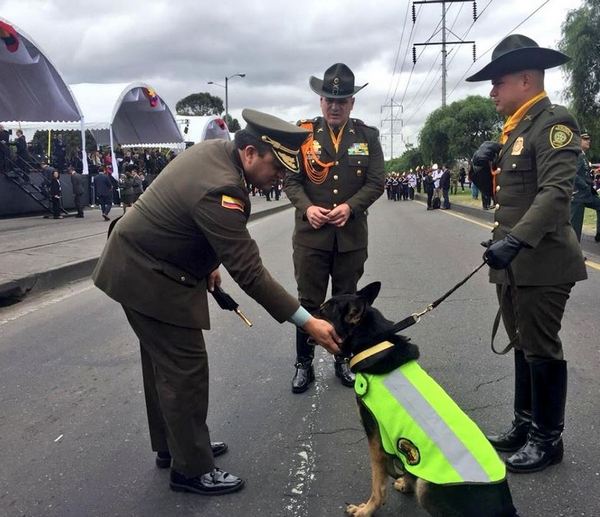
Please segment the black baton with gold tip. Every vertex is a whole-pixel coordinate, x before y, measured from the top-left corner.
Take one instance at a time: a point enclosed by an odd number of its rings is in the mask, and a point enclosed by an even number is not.
[[[238,303],[229,295],[219,287],[215,285],[214,289],[211,293],[218,304],[221,308],[225,310],[234,311],[244,322],[249,327],[253,326],[252,322],[247,318],[239,308]]]

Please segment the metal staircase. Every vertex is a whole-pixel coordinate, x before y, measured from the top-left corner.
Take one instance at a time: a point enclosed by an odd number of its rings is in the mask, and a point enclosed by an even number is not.
[[[52,213],[52,205],[49,198],[47,189],[41,184],[35,184],[32,180],[28,172],[16,164],[9,158],[7,161],[8,169],[2,173],[22,191],[37,203],[44,208],[47,212]],[[61,214],[70,214],[64,209],[61,205]]]

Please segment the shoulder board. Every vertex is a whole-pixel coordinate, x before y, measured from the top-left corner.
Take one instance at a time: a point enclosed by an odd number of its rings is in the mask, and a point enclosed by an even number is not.
[[[355,126],[361,126],[378,132],[380,131],[376,128],[378,127],[368,125],[364,122],[362,120],[353,118],[352,120]]]
[[[298,121],[297,121],[296,125],[299,126],[310,123],[314,124],[318,123],[319,119],[319,117],[316,117],[312,119],[302,119]]]

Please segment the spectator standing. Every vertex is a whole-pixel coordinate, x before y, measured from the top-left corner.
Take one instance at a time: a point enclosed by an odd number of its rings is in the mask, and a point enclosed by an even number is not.
[[[460,167],[459,172],[459,182],[461,187],[461,191],[464,191],[464,187],[467,175],[464,167]]]
[[[77,211],[76,217],[80,218],[84,218],[83,203],[83,196],[85,192],[86,184],[85,186],[86,181],[82,174],[76,171],[73,166],[69,166],[67,170],[70,175],[71,179],[72,189],[74,199],[74,203]]]
[[[119,176],[119,185],[123,210],[123,213],[126,213],[127,209],[131,207],[135,199],[134,196],[134,185],[133,170],[127,169]]]
[[[4,172],[8,170],[8,160],[10,159],[9,140],[10,136],[10,132],[4,128],[4,126],[0,124],[0,172]]]
[[[53,216],[54,219],[62,219],[63,217],[61,214],[61,187],[59,171],[54,170],[51,178],[49,191]]]
[[[441,171],[442,169],[442,173],[439,182],[439,186],[443,196],[443,200],[441,208],[445,210],[450,209],[449,192],[451,185],[451,175],[450,171],[447,167],[443,165]]]
[[[95,190],[101,209],[102,216],[105,221],[109,221],[111,219],[108,215],[112,207],[113,195],[113,187],[111,179],[111,174],[109,169],[105,168],[103,172],[97,175],[94,179]]]
[[[411,168],[409,175],[408,173],[408,180],[409,196],[410,200],[414,200],[415,193],[415,189],[417,185],[417,177]]]
[[[427,210],[433,210],[432,202],[434,193],[434,182],[431,171],[424,171],[423,184],[424,191],[427,195]]]
[[[133,187],[133,202],[135,203],[142,194],[144,190],[143,185],[144,177],[139,170],[135,169],[132,171]]]
[[[17,157],[17,163],[20,168],[25,171],[29,170],[31,166],[31,157],[28,150],[27,142],[22,130],[18,129],[16,132],[16,137],[15,142]]]

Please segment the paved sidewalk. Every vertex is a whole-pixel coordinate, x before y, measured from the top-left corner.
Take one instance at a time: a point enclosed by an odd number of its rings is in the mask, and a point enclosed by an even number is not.
[[[109,223],[103,220],[99,208],[87,208],[84,218],[67,217],[60,220],[44,219],[42,215],[7,219],[0,219],[0,306],[15,302],[31,292],[54,288],[90,275],[103,248]],[[251,197],[252,207],[251,221],[291,207],[290,201],[283,197],[280,201],[267,202],[264,197]],[[114,206],[109,215],[115,218],[122,214],[122,208]]]

